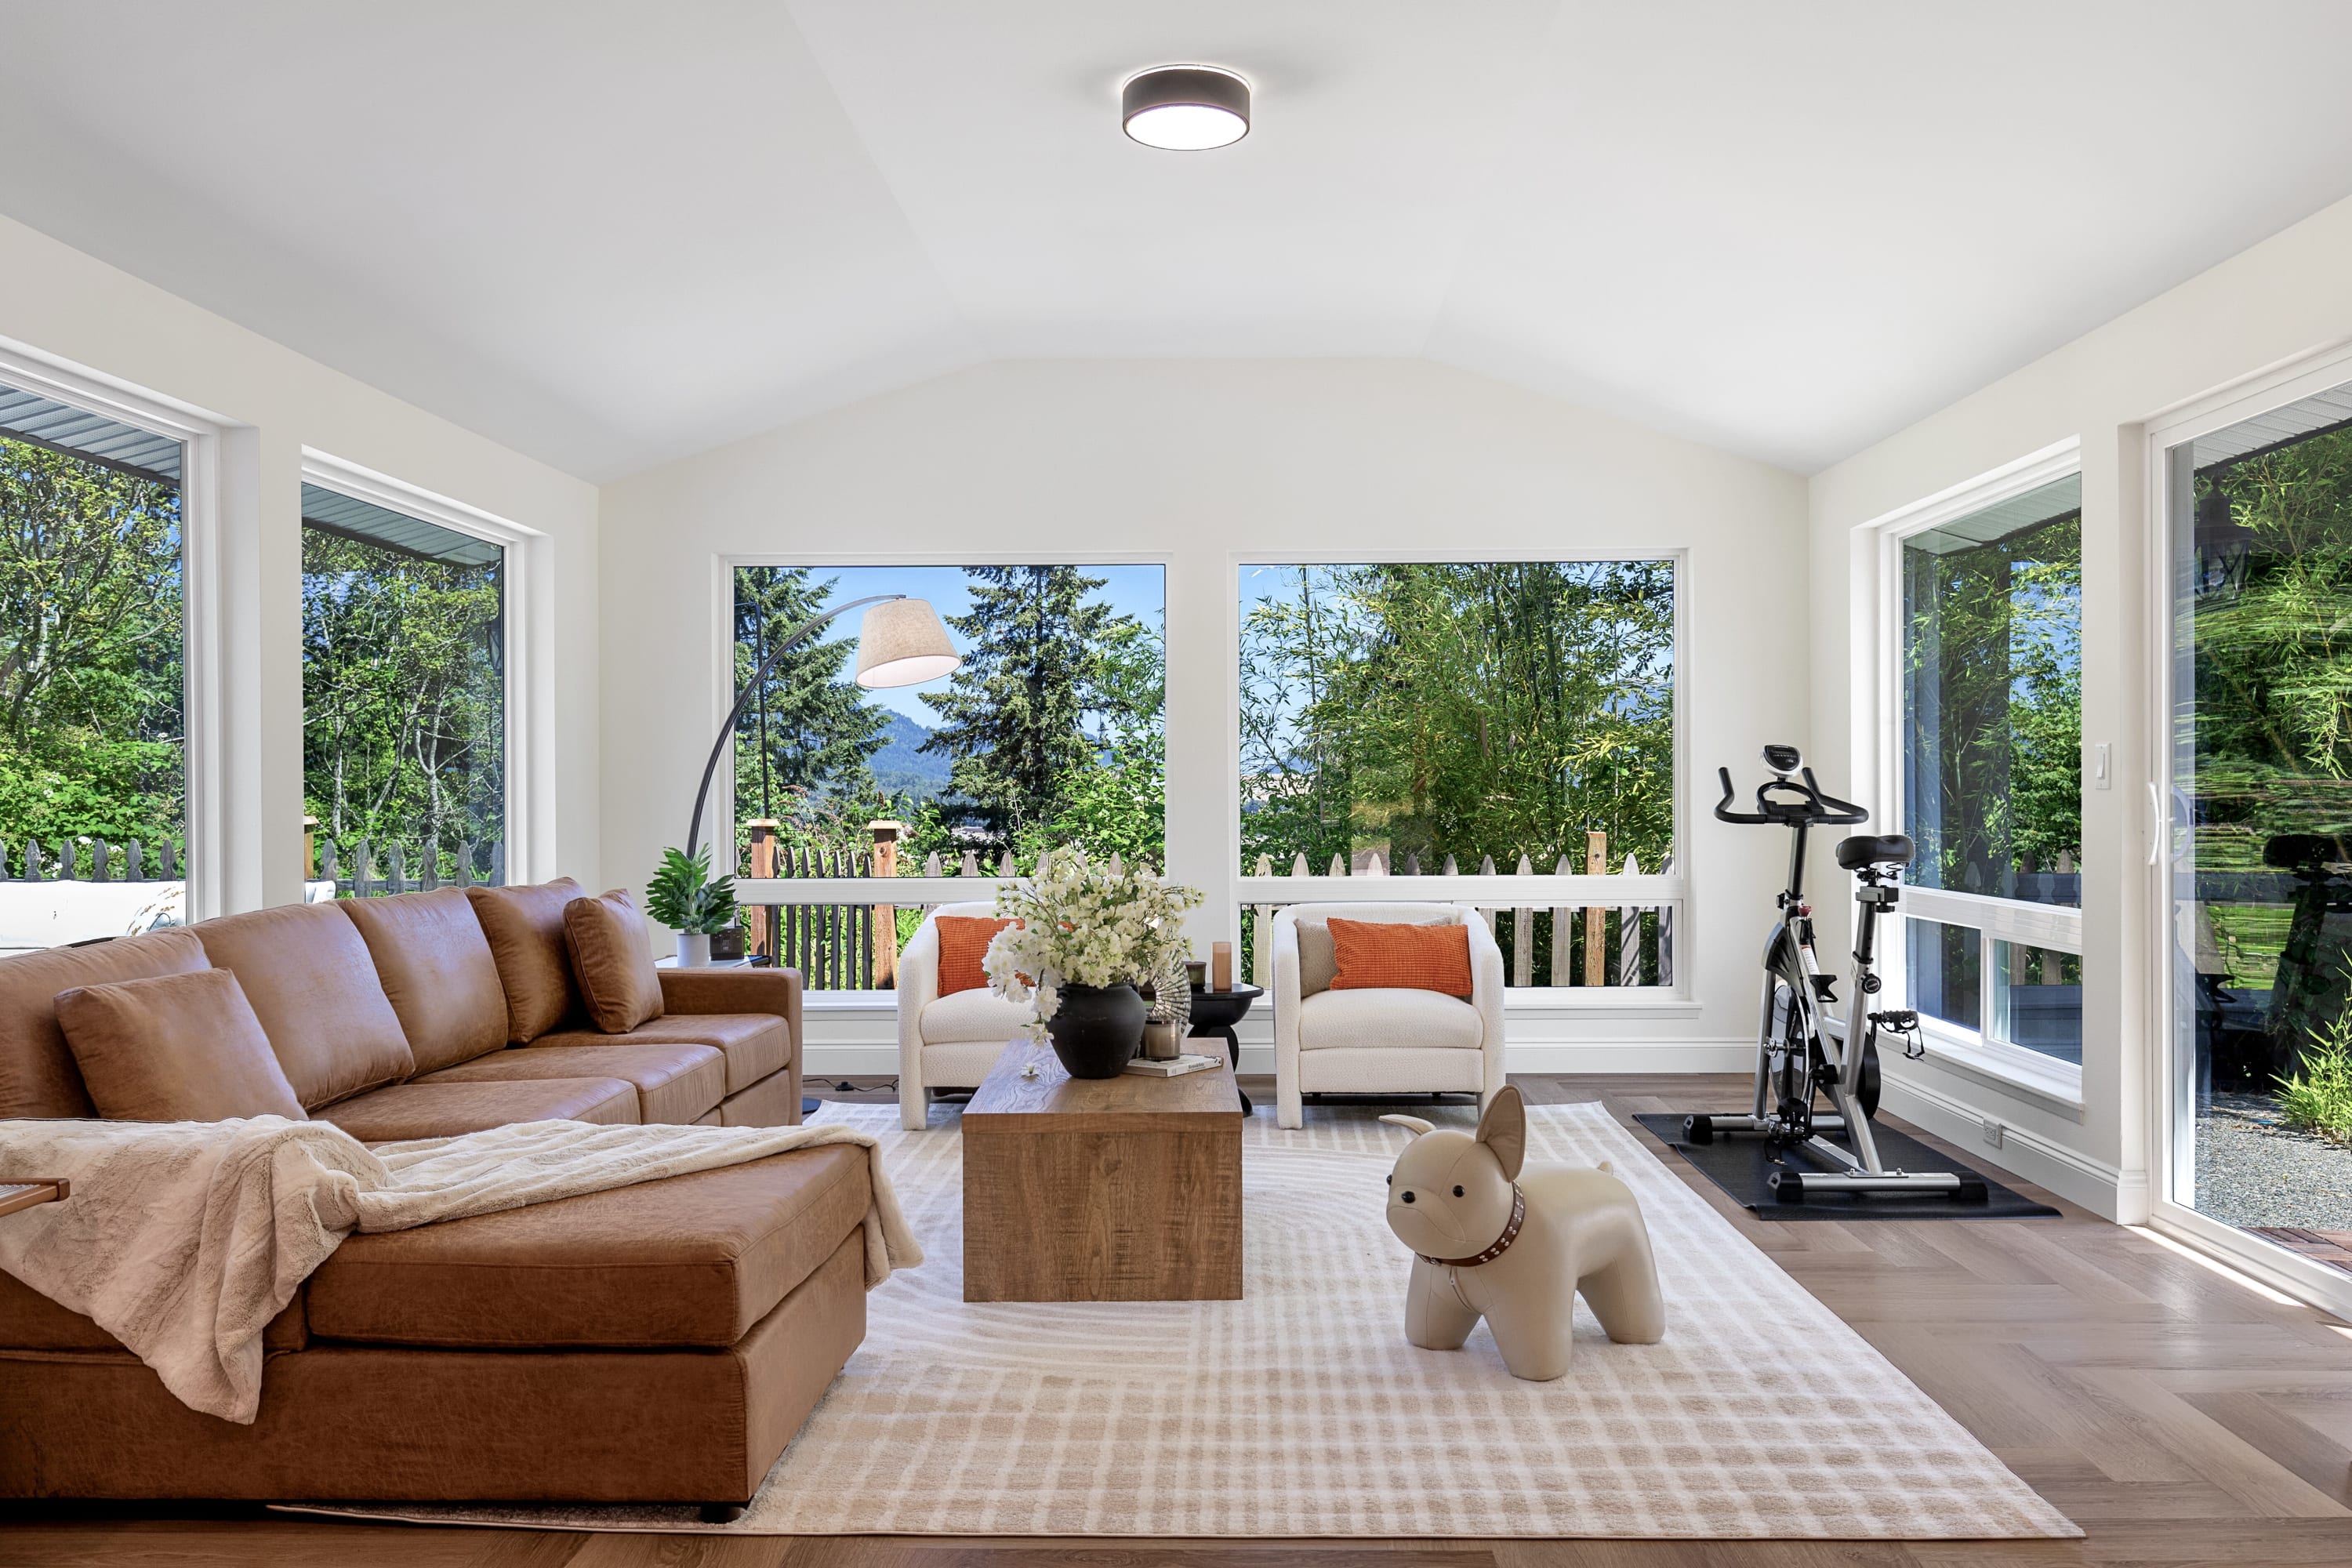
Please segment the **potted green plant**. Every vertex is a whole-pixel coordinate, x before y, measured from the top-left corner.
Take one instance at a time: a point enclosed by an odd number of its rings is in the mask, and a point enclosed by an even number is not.
[[[1138,987],[1152,984],[1171,996],[1184,989],[1182,963],[1190,952],[1181,929],[1182,914],[1203,901],[1199,889],[1164,881],[1147,866],[1127,870],[1115,857],[1098,863],[1076,847],[1045,855],[1033,879],[998,891],[996,918],[1016,921],[997,932],[982,963],[994,992],[1016,1003],[1035,1003],[1032,1037],[1050,1038],[1056,1055],[1074,1079],[1118,1077],[1140,1044],[1149,1009]]]
[[[655,921],[677,932],[678,966],[698,967],[709,963],[710,936],[731,929],[739,919],[731,876],[710,879],[708,850],[688,853],[675,847],[664,849],[661,866],[647,883],[647,911]]]

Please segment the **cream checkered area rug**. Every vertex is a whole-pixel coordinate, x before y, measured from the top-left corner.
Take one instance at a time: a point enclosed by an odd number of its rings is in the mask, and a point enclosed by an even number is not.
[[[1642,1201],[1668,1304],[1668,1333],[1658,1346],[1612,1345],[1580,1303],[1573,1370],[1551,1384],[1508,1376],[1483,1325],[1457,1353],[1414,1350],[1401,1331],[1408,1253],[1384,1226],[1384,1177],[1406,1135],[1362,1110],[1315,1108],[1306,1131],[1279,1131],[1263,1109],[1245,1131],[1246,1294],[1240,1301],[1153,1304],[968,1304],[961,1299],[961,1138],[951,1109],[936,1108],[929,1131],[901,1133],[896,1107],[835,1104],[824,1114],[877,1132],[929,1260],[873,1292],[866,1341],[736,1523],[705,1527],[688,1509],[387,1507],[373,1516],[558,1529],[1044,1536],[1888,1538],[2064,1537],[2081,1533],[1874,1350],[1748,1241],[1596,1105],[1530,1107],[1531,1160],[1613,1163]],[[1436,1110],[1432,1119],[1471,1124],[1465,1107]]]

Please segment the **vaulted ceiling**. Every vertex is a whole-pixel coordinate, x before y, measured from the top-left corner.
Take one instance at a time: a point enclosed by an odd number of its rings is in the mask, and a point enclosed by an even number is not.
[[[1948,6],[1853,0],[416,0],[350,6],[287,0],[0,0],[0,211],[362,378],[588,479],[605,479],[979,360],[1034,357],[1426,355],[1807,472],[1841,458],[2352,191],[2352,5],[2336,0],[1983,0]],[[1121,136],[1116,88],[1137,67],[1194,58],[1238,68],[1258,89],[1251,136],[1213,153],[1154,153]]]

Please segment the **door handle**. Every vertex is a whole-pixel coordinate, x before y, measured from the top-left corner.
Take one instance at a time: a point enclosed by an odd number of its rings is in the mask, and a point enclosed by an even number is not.
[[[2168,834],[2169,824],[2168,816],[2163,809],[2162,798],[2158,784],[2149,780],[2147,786],[2149,794],[2151,808],[2151,838],[2148,849],[2147,864],[2152,868],[2159,863],[2159,852]]]

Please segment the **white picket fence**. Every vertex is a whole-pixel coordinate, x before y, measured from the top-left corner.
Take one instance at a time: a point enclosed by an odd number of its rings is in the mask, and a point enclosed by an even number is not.
[[[1678,973],[1677,927],[1687,888],[1672,858],[1654,874],[1628,855],[1613,872],[1572,872],[1564,856],[1552,873],[1538,873],[1526,856],[1507,873],[1485,858],[1475,873],[1463,874],[1451,856],[1438,874],[1422,874],[1415,864],[1393,875],[1381,856],[1370,853],[1352,865],[1338,857],[1318,875],[1296,855],[1287,874],[1276,874],[1268,855],[1234,885],[1253,979],[1268,984],[1271,921],[1276,910],[1294,904],[1370,901],[1468,904],[1492,919],[1514,989],[1529,989],[1538,974],[1538,931],[1548,923],[1549,973],[1572,985],[1673,989]],[[896,983],[896,910],[992,898],[997,886],[1024,874],[1007,853],[991,868],[969,849],[958,860],[929,854],[919,871],[890,856],[892,876],[875,876],[881,856],[817,856],[778,851],[738,870],[737,899],[749,910],[751,948],[802,969],[815,991],[888,989]]]
[[[1536,987],[1538,913],[1549,913],[1549,974],[1553,986],[1674,987],[1675,981],[1676,916],[1685,889],[1671,856],[1655,874],[1644,874],[1636,858],[1628,854],[1616,873],[1574,871],[1564,855],[1550,874],[1539,874],[1525,854],[1510,872],[1499,872],[1491,856],[1483,858],[1476,874],[1464,874],[1450,854],[1435,876],[1422,875],[1416,859],[1394,875],[1376,851],[1351,862],[1335,854],[1320,876],[1297,853],[1286,876],[1276,874],[1271,855],[1260,855],[1252,875],[1242,879],[1254,984],[1270,984],[1273,915],[1286,906],[1323,902],[1446,902],[1470,905],[1492,921],[1497,943],[1506,953],[1509,988]]]

